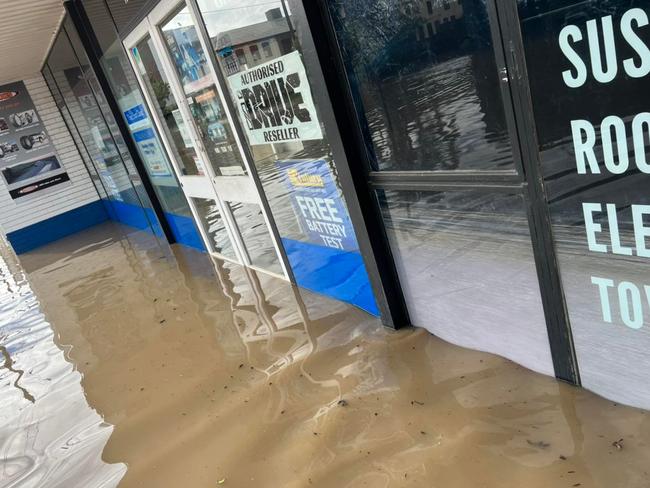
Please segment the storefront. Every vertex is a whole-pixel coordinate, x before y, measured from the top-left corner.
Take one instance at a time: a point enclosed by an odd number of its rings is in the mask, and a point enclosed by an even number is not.
[[[644,85],[650,72],[650,2],[460,1],[280,0],[260,3],[252,0],[74,0],[68,3],[69,18],[63,31],[74,48],[76,29],[86,54],[76,53],[77,66],[57,67],[57,43],[44,69],[87,147],[89,160],[108,160],[103,150],[122,156],[119,165],[94,164],[98,182],[109,198],[129,203],[113,167],[142,176],[124,180],[147,217],[181,243],[174,229],[191,229],[194,244],[219,257],[261,270],[376,313],[388,326],[418,325],[453,343],[502,355],[534,370],[579,384],[615,400],[650,409],[650,328],[650,286],[647,279],[648,235],[647,147],[650,129]],[[76,117],[70,105],[94,93],[96,116]],[[101,116],[106,126],[87,129],[81,121]],[[86,87],[75,86],[72,68],[82,71]]]

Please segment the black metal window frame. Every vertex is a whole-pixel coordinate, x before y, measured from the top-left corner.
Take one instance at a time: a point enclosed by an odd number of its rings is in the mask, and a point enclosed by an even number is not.
[[[506,120],[513,149],[513,159],[516,170],[452,171],[375,171],[364,138],[363,126],[356,111],[344,63],[335,33],[335,21],[330,14],[327,0],[304,1],[303,5],[325,77],[325,82],[331,98],[340,102],[333,108],[348,159],[361,163],[350,167],[350,185],[361,204],[360,215],[351,214],[355,227],[365,226],[373,237],[372,248],[374,259],[366,262],[369,274],[384,285],[388,291],[377,298],[387,300],[383,307],[394,312],[394,327],[410,325],[404,298],[383,223],[378,201],[375,195],[376,190],[390,189],[420,191],[467,190],[505,193],[521,195],[525,200],[534,257],[555,373],[556,377],[573,384],[581,384],[553,238],[541,167],[531,100],[516,2],[509,0],[493,0],[487,2],[496,62],[500,77],[507,77],[508,83],[501,83]]]

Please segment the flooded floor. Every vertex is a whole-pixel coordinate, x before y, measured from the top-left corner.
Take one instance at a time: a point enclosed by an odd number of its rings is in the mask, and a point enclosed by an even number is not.
[[[144,233],[126,233],[125,228],[107,223],[20,257],[20,265],[7,249],[1,250],[0,275],[0,487],[292,487],[607,487],[650,487],[650,414],[622,406],[527,370],[499,357],[451,346],[421,330],[388,331],[366,313],[234,265],[213,262],[204,254],[174,245],[171,250]]]

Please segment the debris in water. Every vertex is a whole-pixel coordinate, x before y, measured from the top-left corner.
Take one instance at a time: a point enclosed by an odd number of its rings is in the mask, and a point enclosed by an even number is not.
[[[623,443],[624,439],[622,438],[618,440],[613,442],[612,441],[612,446],[613,446],[618,450],[622,450],[623,448]]]
[[[527,443],[532,446],[535,447],[543,449],[550,447],[550,444],[540,440],[541,441],[532,441],[528,439],[527,438]]]
[[[220,485],[225,483],[226,479],[224,478],[222,479],[221,479],[216,483]]]
[[[560,454],[559,459],[563,460],[567,460],[566,456],[562,455],[561,456]]]
[[[342,399],[337,402],[337,403],[339,406],[344,407],[348,406],[348,402],[344,399]]]
[[[416,405],[423,406],[424,404],[425,403],[416,400],[412,400],[411,403],[411,405]]]

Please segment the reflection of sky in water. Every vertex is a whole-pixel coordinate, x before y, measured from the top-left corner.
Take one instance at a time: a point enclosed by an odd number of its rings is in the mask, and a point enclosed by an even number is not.
[[[40,306],[24,274],[7,248],[0,241],[0,453],[0,485],[25,488],[55,486],[63,480],[73,480],[67,486],[116,487],[127,469],[124,464],[107,464],[102,459],[102,451],[113,429],[87,402],[80,382],[82,377],[66,359],[64,353],[55,343],[54,333],[40,310]]]

